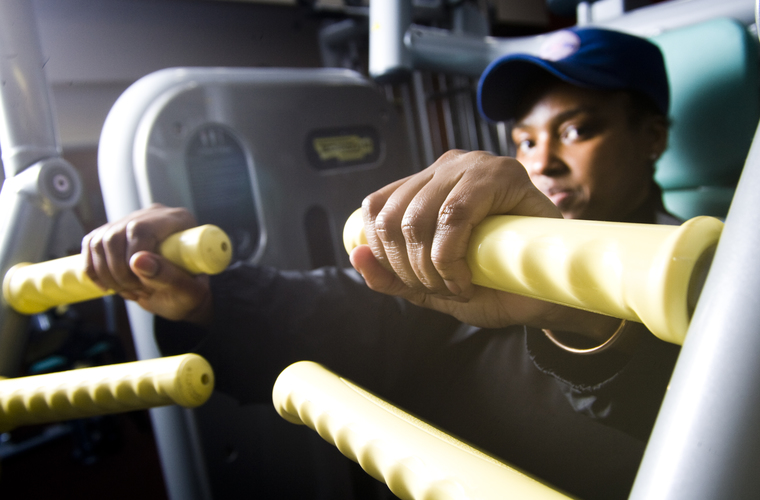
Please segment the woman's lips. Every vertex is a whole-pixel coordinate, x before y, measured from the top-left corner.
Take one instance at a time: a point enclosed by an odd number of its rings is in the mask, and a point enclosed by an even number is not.
[[[547,195],[552,202],[558,207],[562,207],[563,204],[567,203],[572,196],[572,191],[568,190],[550,190]]]

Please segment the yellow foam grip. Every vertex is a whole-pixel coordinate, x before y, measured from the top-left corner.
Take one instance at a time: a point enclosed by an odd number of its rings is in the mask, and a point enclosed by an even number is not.
[[[210,365],[204,358],[194,353],[176,356],[67,371],[48,374],[0,380],[0,432],[5,432],[19,426],[57,421],[130,411],[175,404],[185,407],[195,407],[204,403],[211,395],[214,385],[214,375]]]
[[[3,281],[3,295],[7,303],[18,312],[25,314],[35,314],[59,305],[68,304],[94,299],[113,293],[104,291],[92,282],[85,273],[85,265],[81,254],[35,264],[25,263],[17,264],[7,271]],[[232,256],[232,246],[229,238],[218,226],[204,225],[171,235],[159,246],[159,253],[178,266],[194,274],[216,274],[227,268]]]
[[[682,344],[698,297],[723,227],[723,222],[711,217],[696,217],[679,226],[603,222],[512,216],[493,216],[486,219],[474,229],[468,250],[467,259],[475,284],[567,305],[645,324],[650,331],[665,341]],[[366,243],[360,211],[356,211],[348,220],[344,229],[344,244],[349,252],[358,245]]]
[[[273,402],[278,413],[291,423],[304,424],[318,432],[322,438],[334,445],[346,456],[358,463],[373,477],[384,482],[395,495],[404,500],[438,499],[436,500],[527,498],[534,500],[554,500],[570,498],[518,470],[452,437],[403,411],[313,362],[303,361],[291,365],[280,374],[273,388]]]

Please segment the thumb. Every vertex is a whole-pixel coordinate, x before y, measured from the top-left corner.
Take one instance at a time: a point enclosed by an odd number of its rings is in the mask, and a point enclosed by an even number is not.
[[[182,320],[204,325],[208,325],[213,317],[212,302],[208,277],[204,275],[192,275],[157,254],[142,251],[134,254],[129,261],[130,267],[142,284],[143,289],[137,292],[137,303],[146,310],[150,312],[171,320]]]
[[[150,280],[156,277],[160,271],[160,264],[158,261],[157,256],[148,252],[136,252],[130,259],[130,269],[142,280]]]
[[[164,258],[156,254],[145,251],[141,251],[134,254],[130,259],[130,268],[140,280],[144,286],[159,290],[159,289],[176,288],[190,286],[189,282],[193,282],[193,277],[185,271],[176,266]]]
[[[353,266],[363,277],[368,287],[375,291],[390,295],[399,296],[405,296],[410,292],[401,279],[392,272],[383,267],[375,257],[368,245],[359,245],[350,253],[350,261]]]

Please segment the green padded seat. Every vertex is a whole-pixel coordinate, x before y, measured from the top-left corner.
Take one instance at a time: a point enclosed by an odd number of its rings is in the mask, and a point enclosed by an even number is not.
[[[657,164],[656,180],[662,188],[666,207],[675,214],[685,219],[698,215],[725,217],[760,117],[760,106],[757,41],[742,24],[730,19],[716,19],[668,32],[651,38],[663,51],[671,87],[671,130],[668,148]]]

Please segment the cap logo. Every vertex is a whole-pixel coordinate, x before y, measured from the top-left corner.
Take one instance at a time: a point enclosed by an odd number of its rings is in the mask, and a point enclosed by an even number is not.
[[[551,35],[542,45],[540,49],[539,56],[543,59],[551,61],[557,61],[568,57],[576,52],[580,48],[581,41],[578,35],[572,31],[562,30]]]

